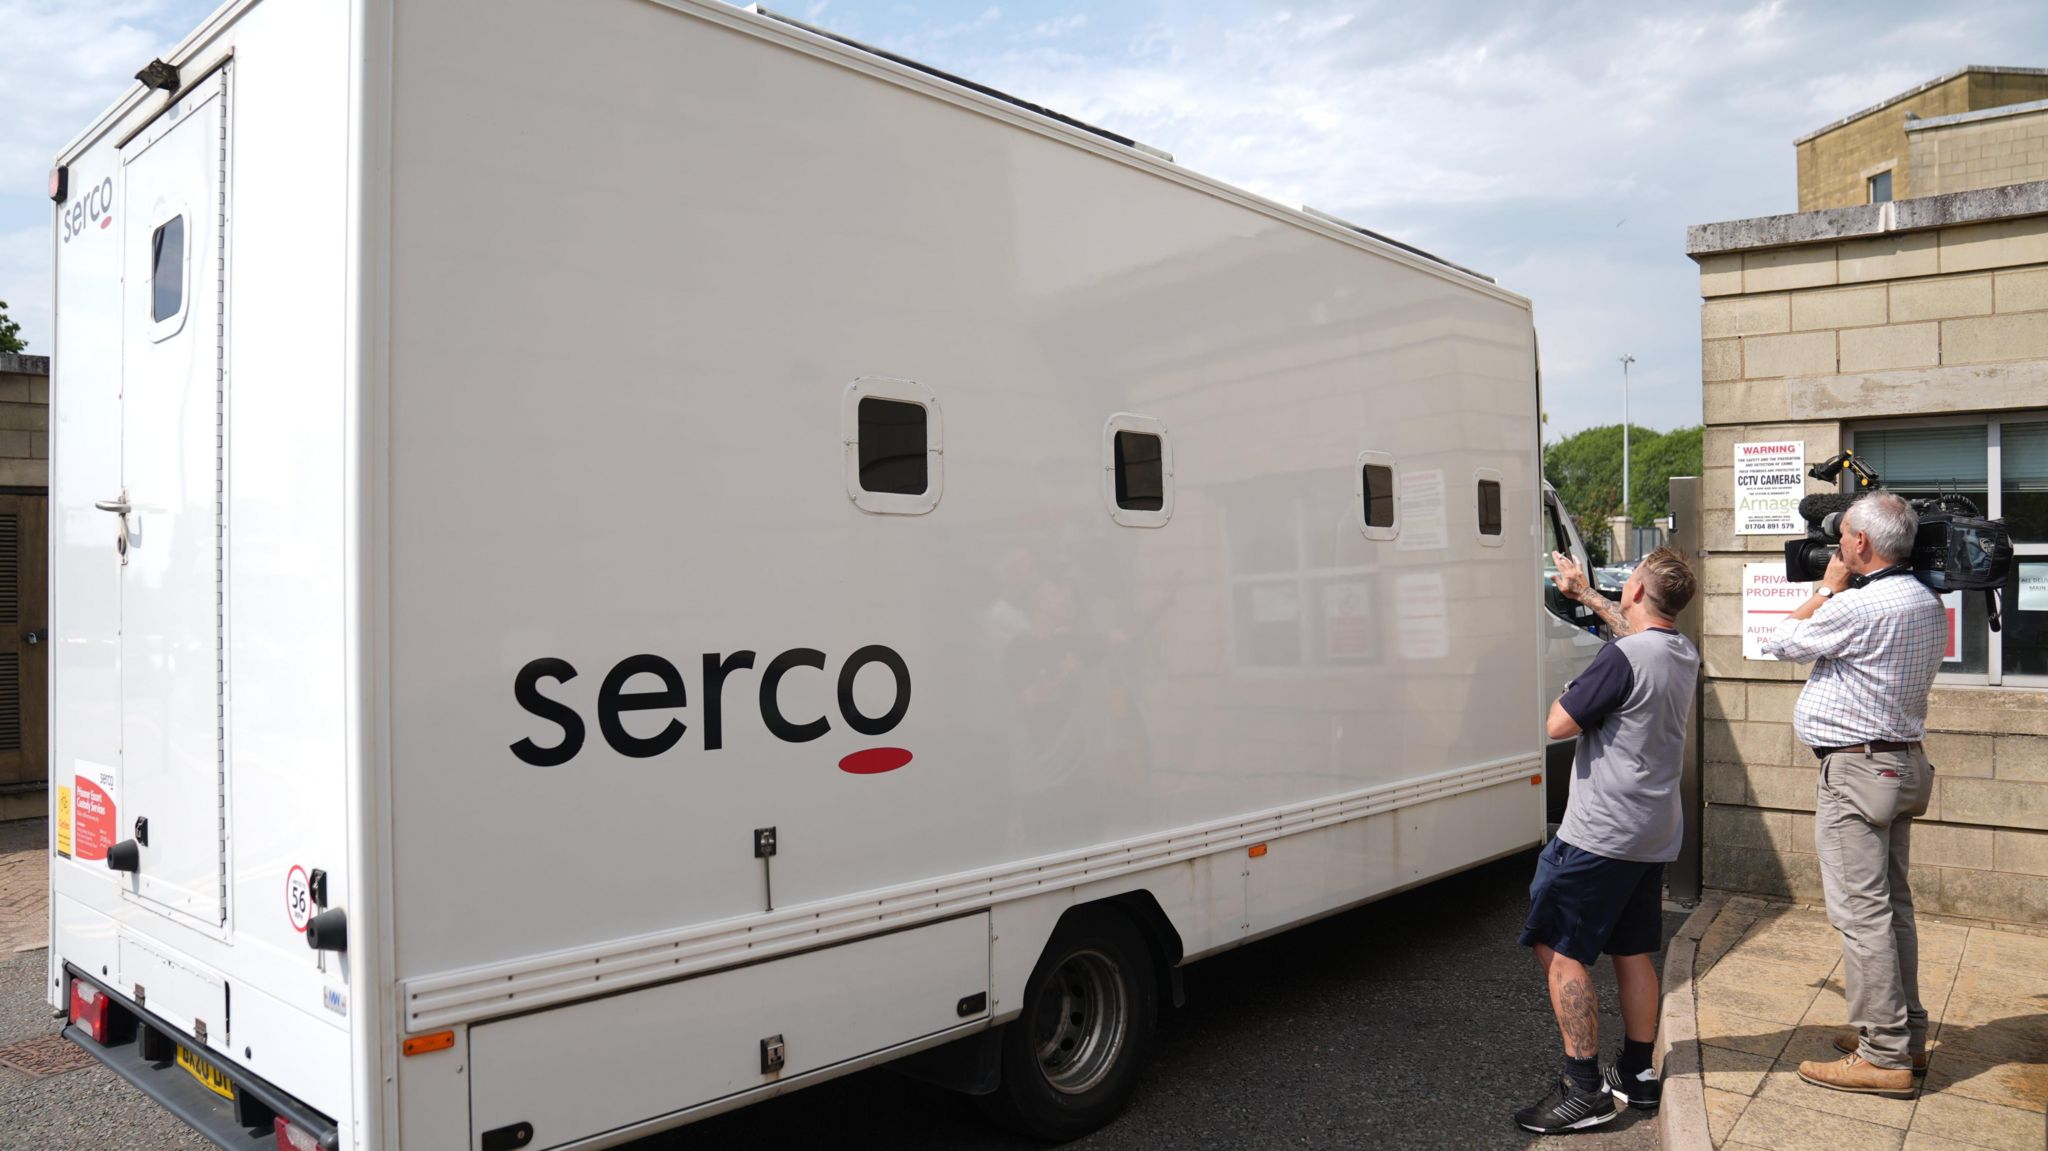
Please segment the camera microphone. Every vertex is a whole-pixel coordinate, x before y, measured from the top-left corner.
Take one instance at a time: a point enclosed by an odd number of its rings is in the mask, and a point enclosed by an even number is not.
[[[1798,514],[1810,525],[1817,526],[1831,513],[1843,513],[1859,498],[1857,493],[1820,493],[1803,496],[1797,507]]]

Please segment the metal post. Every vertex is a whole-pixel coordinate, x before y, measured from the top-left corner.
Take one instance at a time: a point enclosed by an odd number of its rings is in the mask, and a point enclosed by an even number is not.
[[[1688,904],[1699,901],[1703,883],[1702,848],[1703,799],[1700,762],[1704,668],[1696,691],[1682,764],[1680,787],[1684,814],[1684,829],[1680,855],[1665,871],[1670,898]],[[1705,556],[1701,526],[1698,477],[1673,477],[1669,483],[1671,531],[1668,545],[1686,559],[1700,575]],[[1697,595],[1675,621],[1679,630],[1697,646],[1701,643],[1704,597]]]
[[[1628,367],[1635,361],[1632,355],[1624,354],[1620,359],[1624,376],[1623,399],[1623,496],[1621,514],[1628,519],[1631,529],[1630,535],[1624,541],[1622,560],[1634,558],[1635,547],[1632,532],[1634,522],[1632,516],[1630,490],[1631,479],[1629,414],[1628,397]]]

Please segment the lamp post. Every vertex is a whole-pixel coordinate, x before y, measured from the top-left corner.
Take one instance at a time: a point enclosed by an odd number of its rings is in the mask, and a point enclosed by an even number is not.
[[[1628,538],[1623,543],[1624,554],[1622,560],[1632,558],[1633,546],[1633,524],[1631,516],[1630,465],[1630,436],[1628,406],[1628,366],[1635,361],[1633,355],[1625,354],[1619,358],[1624,377],[1623,396],[1623,500],[1621,515],[1629,524]]]

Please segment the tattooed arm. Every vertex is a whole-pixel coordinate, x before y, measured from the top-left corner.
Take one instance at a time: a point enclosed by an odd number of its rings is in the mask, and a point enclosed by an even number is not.
[[[1592,610],[1613,637],[1617,639],[1632,633],[1634,629],[1626,620],[1620,606],[1603,595],[1592,585],[1586,574],[1571,557],[1553,552],[1553,560],[1557,570],[1552,576],[1553,581],[1562,594]]]

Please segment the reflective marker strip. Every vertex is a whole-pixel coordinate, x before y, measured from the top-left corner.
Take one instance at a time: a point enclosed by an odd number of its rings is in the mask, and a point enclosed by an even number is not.
[[[434,1033],[406,1038],[402,1045],[402,1055],[409,1056],[452,1048],[455,1042],[454,1030],[443,1030]]]

